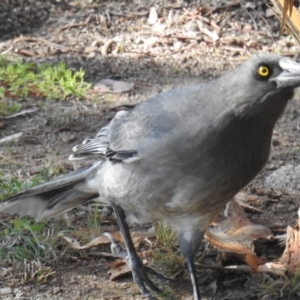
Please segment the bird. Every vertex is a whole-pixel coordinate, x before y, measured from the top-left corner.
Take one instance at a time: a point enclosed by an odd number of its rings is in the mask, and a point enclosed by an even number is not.
[[[147,271],[137,253],[132,242],[128,224],[132,222],[144,223],[159,220],[170,224],[178,234],[179,249],[186,261],[192,285],[194,300],[201,300],[194,261],[195,256],[198,252],[206,230],[213,219],[239,191],[245,187],[262,169],[268,160],[274,126],[282,114],[289,100],[293,98],[295,88],[300,86],[300,64],[289,58],[268,54],[258,54],[251,57],[229,72],[210,82],[176,88],[159,94],[126,111],[119,111],[107,126],[103,127],[94,138],[88,139],[73,148],[69,160],[94,159],[94,164],[67,174],[11,197],[0,204],[0,212],[4,213],[36,216],[37,221],[49,218],[97,197],[113,208],[123,237],[134,280],[142,294],[152,300],[160,290],[148,276]]]

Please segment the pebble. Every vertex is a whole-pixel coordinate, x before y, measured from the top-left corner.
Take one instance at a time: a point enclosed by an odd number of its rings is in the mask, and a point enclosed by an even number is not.
[[[196,22],[192,21],[189,22],[185,24],[184,25],[183,27],[186,32],[198,32],[199,30],[199,28]]]
[[[295,166],[288,164],[281,167],[275,171],[265,179],[265,187],[269,189],[272,189],[276,191],[285,192],[291,194],[295,194],[299,192],[300,186],[300,165],[296,166]]]
[[[156,13],[156,9],[155,7],[151,7],[150,9],[148,21],[148,24],[153,25],[157,22],[158,18],[157,11]]]
[[[0,295],[4,295],[11,294],[12,293],[12,289],[9,287],[4,287],[6,288],[1,288],[0,291]]]
[[[56,288],[54,285],[53,289],[53,293],[54,295],[59,293],[60,291],[61,293],[61,288],[56,286]]]

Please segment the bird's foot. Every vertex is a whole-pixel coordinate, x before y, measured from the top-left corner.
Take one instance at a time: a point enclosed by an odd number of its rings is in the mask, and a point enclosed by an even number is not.
[[[131,259],[131,267],[133,279],[134,281],[137,285],[141,293],[146,296],[149,300],[153,300],[156,299],[149,291],[146,287],[146,286],[152,291],[158,294],[159,294],[163,291],[162,290],[158,288],[148,276],[147,271],[147,269],[139,258],[135,259]]]
[[[174,279],[171,278],[166,276],[163,274],[159,272],[148,266],[143,265],[145,266],[144,267],[147,273],[152,275],[155,276],[160,279],[169,281],[174,282]]]
[[[162,292],[153,282],[153,281],[149,279],[148,274],[155,276],[160,279],[165,280],[171,281],[173,282],[174,280],[156,271],[152,268],[144,265],[140,258],[134,255],[130,255],[127,251],[120,246],[109,233],[103,233],[110,240],[111,244],[111,249],[112,253],[119,257],[123,259],[130,268],[131,269],[134,281],[137,285],[141,293],[146,296],[150,300],[155,299],[151,293],[147,290],[146,286],[151,290],[158,294]]]

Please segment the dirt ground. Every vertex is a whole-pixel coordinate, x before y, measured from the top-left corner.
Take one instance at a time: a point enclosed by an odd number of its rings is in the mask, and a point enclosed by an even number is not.
[[[233,68],[242,61],[253,54],[263,52],[278,53],[292,57],[298,54],[299,47],[291,37],[286,35],[278,38],[279,23],[274,16],[268,18],[266,1],[249,1],[242,4],[238,1],[151,1],[147,2],[135,0],[123,1],[46,1],[15,0],[0,2],[0,53],[39,63],[51,63],[64,62],[73,70],[83,69],[86,73],[86,79],[93,84],[104,78],[114,78],[136,83],[134,90],[128,93],[116,94],[99,94],[99,101],[79,100],[71,97],[64,101],[53,101],[26,99],[21,100],[22,109],[38,108],[35,112],[14,118],[0,120],[0,139],[22,131],[22,137],[17,141],[0,145],[0,168],[7,178],[14,176],[23,182],[47,168],[66,171],[72,170],[75,166],[67,160],[71,148],[87,137],[91,137],[122,107],[136,104],[162,91],[176,87],[210,80]],[[112,259],[97,256],[97,250],[80,252],[68,249],[51,266],[55,273],[46,283],[22,285],[19,277],[13,271],[11,266],[1,262],[0,289],[11,287],[11,291],[0,295],[0,299],[87,299],[143,299],[129,275],[115,281],[110,281],[108,271]],[[263,171],[244,191],[257,198],[252,205],[261,210],[261,214],[249,213],[249,219],[273,227],[284,228],[288,225],[293,226],[297,219],[297,209],[300,203],[297,193],[285,194],[267,190],[264,185],[265,177],[281,166],[287,164],[298,165],[300,161],[300,104],[298,93],[278,123],[275,131],[271,158]],[[241,273],[199,269],[198,273],[203,299],[262,299],[260,285],[277,279],[264,274]],[[183,267],[173,283],[169,287],[174,293],[163,299],[193,299],[188,271]],[[217,251],[209,246],[208,256],[198,262],[219,265],[221,261]],[[151,6],[157,13],[157,18],[149,14]],[[202,250],[207,249],[207,243],[203,242]],[[109,252],[109,248],[105,246],[103,251]]]

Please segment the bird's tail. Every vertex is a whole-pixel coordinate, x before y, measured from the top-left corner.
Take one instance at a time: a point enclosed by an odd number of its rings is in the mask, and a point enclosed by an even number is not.
[[[77,170],[66,175],[61,176],[49,182],[40,185],[28,190],[15,195],[0,203],[0,213],[15,214],[22,216],[35,216],[37,221],[55,216],[65,211],[99,196],[99,193],[96,187],[91,183],[97,174],[97,171],[102,162],[100,162],[92,166]]]

